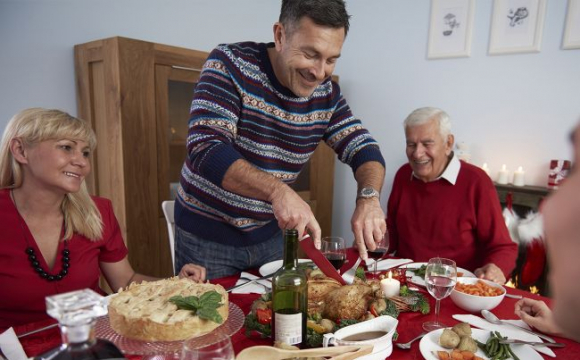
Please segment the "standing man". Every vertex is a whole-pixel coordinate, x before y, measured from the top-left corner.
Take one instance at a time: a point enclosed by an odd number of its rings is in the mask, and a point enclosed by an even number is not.
[[[518,251],[517,244],[512,242],[503,218],[496,190],[489,176],[482,170],[458,159],[452,150],[454,143],[449,116],[441,108],[425,107],[413,111],[404,122],[408,163],[400,168],[395,177],[387,208],[389,233],[393,250],[397,250],[397,256],[410,258],[416,261],[427,261],[433,257],[440,256],[455,260],[458,266],[474,271],[477,276],[504,284],[515,266]]]
[[[384,161],[377,143],[352,113],[338,85],[330,79],[349,28],[349,17],[343,0],[283,0],[279,21],[273,25],[274,43],[259,43],[249,42],[220,45],[211,52],[205,64],[192,101],[187,142],[188,156],[183,166],[175,209],[176,233],[176,269],[191,261],[206,267],[208,279],[230,275],[281,258],[283,253],[282,230],[295,228],[301,234],[308,230],[319,248],[321,230],[309,206],[290,187],[322,139],[337,153],[339,159],[353,169],[359,192],[355,211],[351,221],[356,243],[362,257],[366,259],[366,248],[375,249],[375,242],[383,237],[386,226],[379,199],[384,177]]]

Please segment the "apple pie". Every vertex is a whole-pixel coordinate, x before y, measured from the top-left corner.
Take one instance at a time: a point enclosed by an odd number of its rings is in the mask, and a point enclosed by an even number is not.
[[[109,303],[109,318],[111,327],[118,333],[128,338],[146,341],[173,341],[182,340],[202,335],[212,331],[226,321],[228,314],[228,294],[222,286],[207,283],[201,284],[195,283],[188,279],[173,278],[152,282],[144,282],[140,284],[132,284],[126,289],[113,296]],[[200,298],[203,294],[214,291],[221,295],[221,305],[216,309],[223,321],[218,323],[211,320],[203,319],[196,315],[194,311],[182,309],[169,300],[175,296],[187,297],[192,296]]]

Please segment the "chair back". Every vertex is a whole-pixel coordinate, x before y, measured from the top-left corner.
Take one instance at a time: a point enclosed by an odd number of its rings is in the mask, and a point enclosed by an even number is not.
[[[174,212],[174,205],[175,201],[162,201],[162,208],[166,221],[168,230],[170,250],[172,261],[172,266],[173,272],[175,275],[175,265],[174,242],[175,244],[174,235],[175,231]]]

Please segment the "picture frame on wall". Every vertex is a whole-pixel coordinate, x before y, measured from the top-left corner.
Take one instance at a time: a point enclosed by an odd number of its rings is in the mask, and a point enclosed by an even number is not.
[[[497,54],[528,53],[539,52],[541,44],[544,20],[546,8],[546,0],[494,0],[492,16],[490,41],[488,54],[493,55]]]
[[[580,49],[580,0],[568,0],[568,6],[567,13],[562,46],[563,49]]]
[[[472,31],[474,19],[474,0],[431,0],[431,11],[427,59],[434,59],[445,58],[470,57],[471,45]]]

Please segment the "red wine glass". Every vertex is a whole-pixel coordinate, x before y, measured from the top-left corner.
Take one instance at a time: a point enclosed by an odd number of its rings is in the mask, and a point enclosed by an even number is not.
[[[337,271],[343,266],[346,260],[346,251],[345,240],[340,237],[325,237],[322,239],[321,250],[324,255],[329,261]]]

